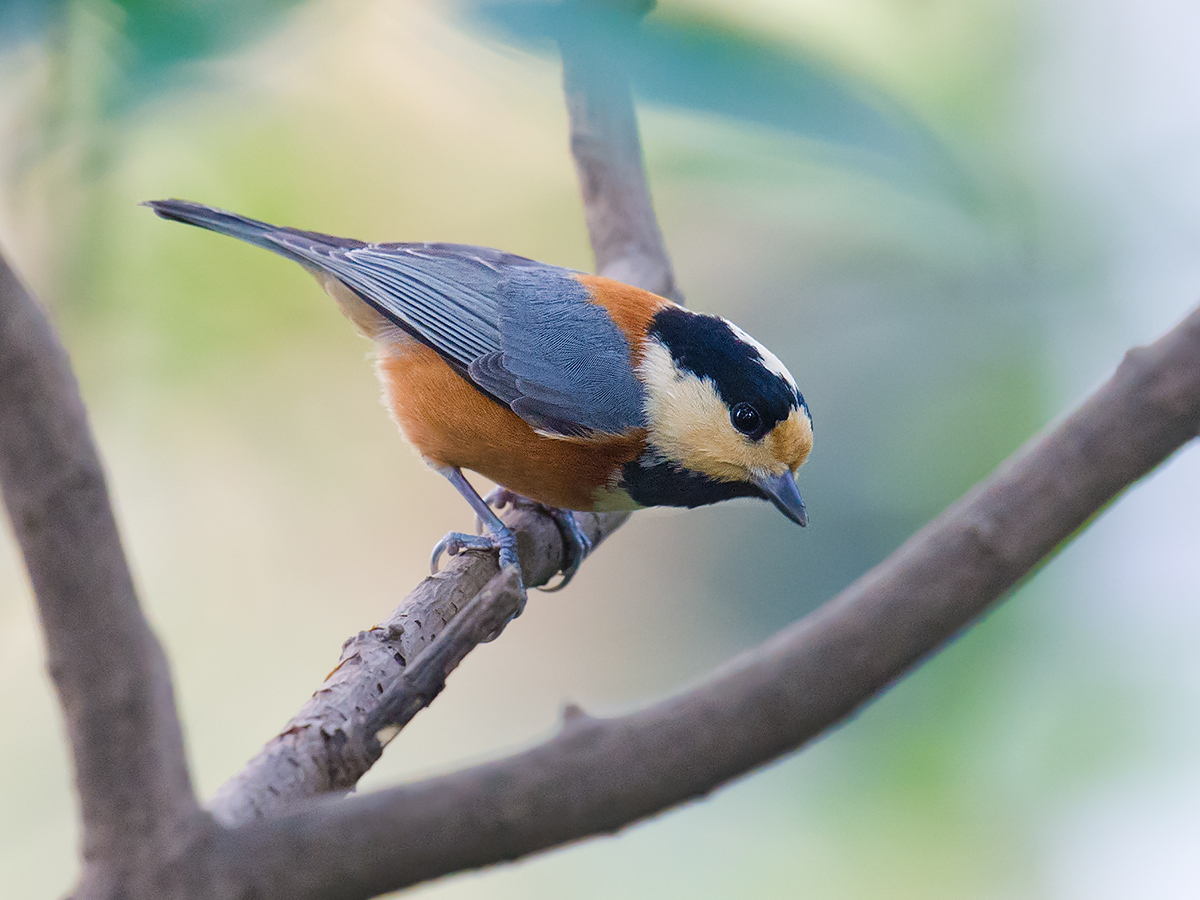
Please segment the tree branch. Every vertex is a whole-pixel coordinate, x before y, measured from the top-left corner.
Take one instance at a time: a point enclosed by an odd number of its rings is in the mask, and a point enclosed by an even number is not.
[[[193,795],[165,657],[140,609],[110,506],[104,475],[92,441],[83,404],[65,353],[43,313],[0,254],[0,485],[38,604],[50,672],[62,705],[73,756],[83,826],[85,877],[107,878],[137,864],[136,860],[193,827],[200,813]]]
[[[571,718],[557,737],[524,753],[452,774],[254,824],[230,834],[228,850],[248,879],[255,879],[253,861],[269,856],[274,862],[269,878],[251,880],[264,898],[365,898],[454,872],[518,858],[590,835],[606,833],[698,796],[813,739],[852,713],[977,618],[1116,496],[1200,433],[1200,308],[1154,345],[1129,352],[1113,378],[1069,417],[1029,445],[833,601],[727,666],[723,673],[693,690],[637,713],[613,719]]]

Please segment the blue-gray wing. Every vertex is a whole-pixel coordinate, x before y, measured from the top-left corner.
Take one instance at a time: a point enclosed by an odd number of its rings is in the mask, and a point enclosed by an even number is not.
[[[280,229],[268,237],[291,257],[334,274],[386,317],[434,349],[481,390],[508,406],[538,431],[555,436],[618,435],[643,425],[643,394],[632,368],[629,342],[603,307],[592,302],[587,289],[570,271],[490,249],[451,244],[410,244],[335,246],[313,234]]]
[[[509,402],[515,412],[539,430],[560,435],[619,434],[644,425],[643,388],[634,375],[629,342],[603,307],[593,302],[586,287],[571,272],[553,267],[523,268],[509,268],[501,290],[500,315],[501,353],[499,359],[493,354],[473,366],[471,373],[487,371],[487,379],[494,384],[497,369],[507,373],[515,390]]]

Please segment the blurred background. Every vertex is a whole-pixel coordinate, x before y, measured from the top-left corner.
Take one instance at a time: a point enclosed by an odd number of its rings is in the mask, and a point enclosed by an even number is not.
[[[816,450],[799,478],[813,521],[802,533],[765,503],[732,503],[690,513],[640,513],[594,556],[568,591],[533,601],[503,639],[474,653],[363,782],[364,790],[498,756],[547,737],[565,701],[605,715],[667,696],[831,597],[1109,375],[1125,349],[1174,325],[1200,298],[1200,6],[1178,0],[663,0],[637,40],[619,48],[636,86],[650,183],[680,284],[693,307],[732,317],[788,363],[815,413]],[[380,620],[425,573],[429,548],[448,529],[470,525],[464,503],[403,444],[382,409],[364,343],[299,267],[231,240],[158,220],[137,202],[176,195],[290,225],[375,240],[444,240],[491,245],[582,270],[592,266],[567,140],[552,8],[427,0],[8,0],[0,5],[0,247],[49,307],[71,352],[90,409],[144,603],[170,655],[197,785],[205,797],[269,739],[321,682],[345,637]],[[1191,449],[1138,486],[989,617],[833,735],[707,799],[610,837],[412,891],[427,900],[478,898],[1193,898],[1200,890],[1200,453]],[[13,898],[61,896],[77,875],[79,838],[60,718],[46,675],[33,604],[11,539],[0,543],[0,894]]]

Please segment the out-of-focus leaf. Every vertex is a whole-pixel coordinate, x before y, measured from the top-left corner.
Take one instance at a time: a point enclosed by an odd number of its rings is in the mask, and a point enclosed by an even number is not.
[[[10,44],[25,40],[44,31],[49,24],[61,16],[68,0],[0,0],[0,50]]]
[[[225,52],[266,32],[282,12],[298,4],[300,0],[114,0],[124,13],[124,34],[134,52],[129,80],[136,85],[152,89],[155,80],[177,64]]]
[[[912,115],[877,89],[796,48],[779,44],[713,19],[687,15],[650,15],[636,28],[628,28],[628,20],[585,3],[556,3],[503,0],[479,3],[472,10],[474,18],[518,45],[549,48],[552,40],[585,41],[590,48],[627,72],[637,95],[645,100],[746,121],[838,146],[866,152],[905,163],[928,162],[939,154],[933,141]]]
[[[284,11],[299,4],[302,0],[0,0],[0,48],[17,41],[43,37],[66,23],[73,7],[88,9],[101,15],[119,34],[123,44],[118,58],[114,60],[121,72],[120,84],[115,86],[111,107],[105,111],[111,114],[141,100],[172,82],[178,65],[223,53],[266,33]]]

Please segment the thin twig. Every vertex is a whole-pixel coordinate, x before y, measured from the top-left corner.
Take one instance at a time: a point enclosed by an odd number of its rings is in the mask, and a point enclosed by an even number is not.
[[[559,39],[563,68],[564,89],[570,120],[570,144],[581,188],[585,216],[596,261],[597,274],[640,287],[682,303],[653,206],[646,177],[631,86],[625,71],[613,54],[641,16],[653,9],[653,0],[599,3],[594,0],[567,0],[573,23]]]

